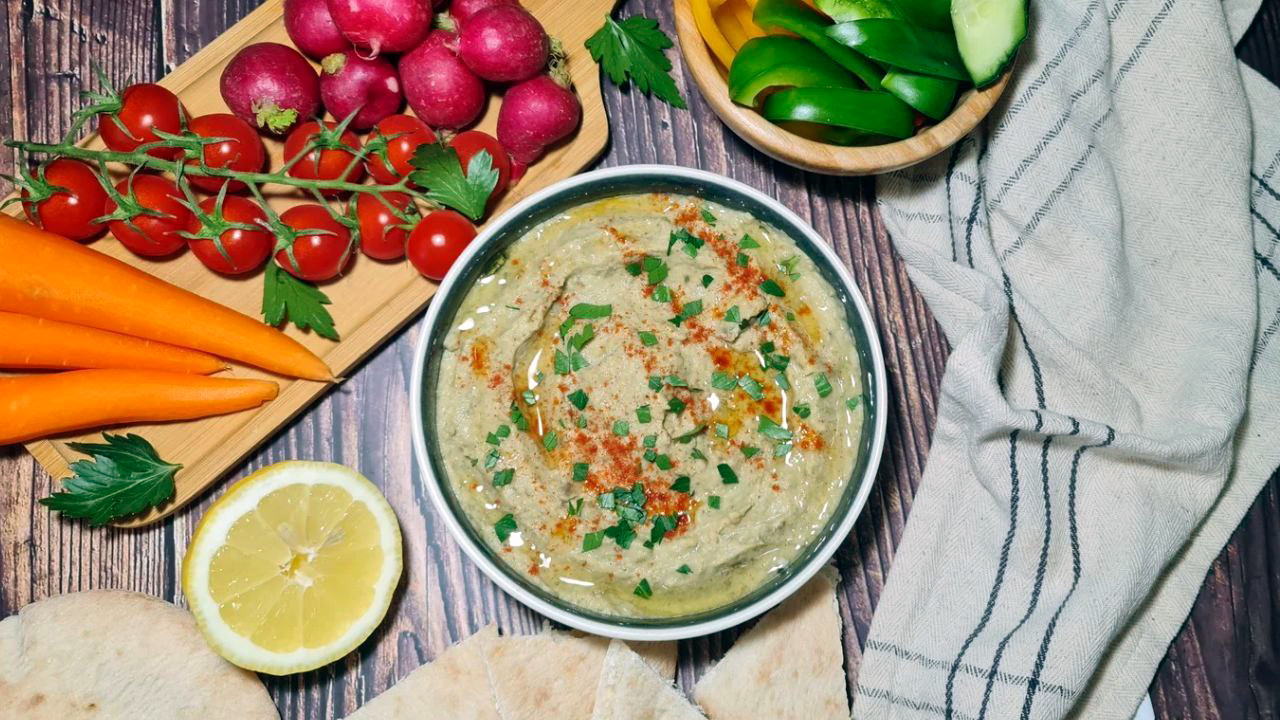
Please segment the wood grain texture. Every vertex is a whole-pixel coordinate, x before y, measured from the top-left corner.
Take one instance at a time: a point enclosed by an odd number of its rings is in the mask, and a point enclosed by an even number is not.
[[[890,426],[882,468],[863,515],[838,554],[850,690],[855,682],[863,643],[924,465],[947,346],[892,248],[874,207],[872,181],[807,175],[762,155],[722,127],[684,73],[679,79],[691,110],[679,112],[636,93],[606,87],[605,99],[614,131],[603,165],[658,162],[700,167],[734,177],[779,198],[815,225],[852,269],[877,320],[890,373]],[[347,381],[253,456],[233,477],[277,461],[302,457],[340,462],[356,467],[384,489],[404,528],[406,572],[387,622],[358,652],[326,668],[299,676],[265,680],[285,719],[339,718],[492,618],[515,630],[534,630],[542,621],[494,589],[449,539],[419,485],[409,441],[408,385],[416,328],[411,326],[371,358]],[[89,71],[90,58],[102,64],[113,81],[156,78],[181,63],[258,4],[250,0],[7,0],[0,42],[12,64],[0,77],[0,93],[12,103],[0,111],[0,132],[43,139],[60,136],[78,90],[96,86]],[[1152,685],[1160,718],[1278,718],[1280,692],[1280,480],[1274,478],[1209,574],[1201,598]],[[50,491],[51,480],[21,449],[0,447],[0,617],[49,595],[90,588],[130,588],[182,602],[177,573],[192,530],[218,489],[152,528],[94,530],[53,517],[35,502]],[[1241,45],[1241,56],[1274,80],[1280,77],[1280,0],[1266,0],[1264,13]],[[680,644],[680,680],[687,688],[732,642],[734,631]],[[623,13],[644,12],[675,28],[668,0],[626,0]]]

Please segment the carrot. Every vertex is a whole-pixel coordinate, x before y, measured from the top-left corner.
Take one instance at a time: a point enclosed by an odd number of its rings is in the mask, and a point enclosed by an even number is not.
[[[332,380],[332,373],[323,361],[293,339],[262,322],[163,281],[144,272],[73,241],[46,232],[6,215],[0,215],[0,310],[32,315],[116,332],[207,352],[288,376],[317,380]]]
[[[123,424],[194,419],[224,414],[256,407],[276,397],[278,392],[276,382],[221,378],[148,370],[96,369],[0,378],[0,445],[27,441],[83,429]]]
[[[88,327],[20,314],[0,312],[0,368],[19,369],[60,369],[109,368],[155,370],[199,374],[218,372],[226,367],[219,359],[206,353]]]

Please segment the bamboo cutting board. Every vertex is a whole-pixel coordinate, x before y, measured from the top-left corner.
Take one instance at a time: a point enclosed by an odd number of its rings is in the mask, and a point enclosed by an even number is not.
[[[235,364],[224,376],[273,379],[281,385],[279,398],[258,409],[199,421],[115,428],[111,432],[136,432],[149,440],[164,460],[184,465],[176,477],[176,494],[168,504],[119,524],[123,526],[146,526],[176,511],[226,475],[259,446],[331,388],[329,384],[278,377]],[[345,276],[322,286],[342,341],[336,343],[289,327],[286,331],[324,359],[339,377],[345,376],[396,331],[418,316],[436,289],[407,263],[383,264],[358,254]],[[584,110],[579,133],[540,160],[501,200],[497,213],[533,192],[580,171],[598,157],[608,142],[608,125],[600,93],[598,69],[583,46],[585,41],[601,24],[616,0],[524,0],[524,5],[543,23],[549,34],[560,39],[569,55],[569,67]],[[282,0],[267,0],[261,6],[159,82],[179,95],[192,116],[227,111],[217,88],[222,68],[241,47],[256,42],[272,41],[290,44],[282,22]],[[134,256],[108,235],[92,243],[94,248],[194,292],[254,317],[260,317],[262,273],[237,280],[213,274],[188,252],[173,260],[156,262]],[[70,441],[100,441],[100,432],[27,444],[27,449],[55,479],[69,476],[69,464],[83,457],[66,447]],[[494,134],[499,104],[498,96],[493,96],[478,128]],[[300,196],[267,194],[277,211],[303,200]],[[266,139],[273,168],[281,164],[282,142]],[[82,143],[90,147],[103,147],[95,134]]]

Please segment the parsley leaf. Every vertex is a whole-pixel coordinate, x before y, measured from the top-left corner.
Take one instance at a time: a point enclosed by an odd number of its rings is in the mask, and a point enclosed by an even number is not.
[[[714,214],[713,214],[704,206],[700,211],[700,215],[703,221],[708,224],[714,226],[717,220]]]
[[[324,306],[331,303],[326,295],[315,286],[297,278],[287,272],[273,260],[267,264],[264,276],[264,290],[262,306],[262,315],[267,324],[275,326],[287,320],[302,330],[311,329],[324,338],[337,341],[339,337],[334,325],[334,320]]]
[[[584,462],[579,462],[573,464],[573,482],[582,483],[586,481],[589,473],[589,464]]]
[[[762,434],[769,438],[786,442],[791,441],[793,436],[790,430],[779,425],[767,416],[761,415],[758,419],[758,431]]]
[[[579,515],[583,506],[584,498],[579,497],[574,500],[568,501],[567,514],[570,517],[574,517]]]
[[[633,592],[635,595],[643,599],[648,599],[652,597],[653,592],[647,579],[642,579],[636,587]]]
[[[797,404],[793,406],[793,412],[801,418],[803,419],[809,417],[811,413],[811,408],[806,404]]]
[[[88,519],[91,525],[96,526],[136,514],[170,499],[175,493],[174,477],[181,465],[163,462],[149,442],[136,434],[118,435],[103,433],[105,443],[68,443],[72,450],[92,457],[71,464],[72,476],[62,480],[62,490],[40,500],[41,504],[68,517]]]
[[[832,391],[832,387],[825,373],[819,373],[814,379],[815,389],[820,397],[827,397]]]
[[[546,451],[551,452],[555,450],[558,446],[558,434],[554,431],[548,431],[543,438],[543,444]]]
[[[713,388],[723,390],[733,390],[737,384],[736,378],[731,374],[716,370],[712,372],[711,384]]]
[[[629,434],[629,422],[618,420],[613,423],[612,430],[613,434],[617,436],[625,436]]]
[[[678,444],[687,444],[693,440],[693,439],[707,430],[707,424],[700,424],[692,430],[681,435],[674,437],[672,441]]]
[[[689,493],[691,486],[691,480],[689,476],[681,475],[675,480],[669,488],[673,491],[683,493]]]
[[[687,575],[692,573],[692,570],[688,564],[682,564],[677,570],[678,573]]]
[[[612,313],[612,305],[598,305],[587,303],[578,303],[569,308],[569,316],[578,319],[596,319],[610,316]]]
[[[500,487],[508,485],[513,481],[515,469],[509,468],[495,473],[493,480],[493,487]]]
[[[588,395],[580,389],[576,389],[574,392],[570,393],[567,397],[572,404],[579,410],[584,410],[589,400]]]
[[[621,86],[629,80],[643,93],[653,95],[677,108],[686,108],[686,103],[670,74],[672,63],[662,52],[672,46],[672,41],[659,27],[657,20],[639,15],[634,15],[619,22],[606,15],[605,24],[584,43],[595,61],[600,64],[612,82]]]
[[[716,466],[723,483],[724,484],[734,484],[738,483],[738,477],[731,467],[727,464],[721,463]]]
[[[638,421],[642,424],[648,424],[651,420],[651,410],[650,405],[646,404],[638,407],[635,413]]]
[[[496,535],[501,543],[505,543],[513,532],[517,531],[517,524],[514,518],[513,514],[508,513],[501,518],[495,523],[494,528]]]
[[[710,495],[708,498],[708,504],[711,508],[715,509],[719,509],[721,505],[721,497],[717,495]]]
[[[771,279],[765,279],[759,286],[762,292],[777,297],[785,297],[785,292],[778,283]]]
[[[647,331],[638,331],[638,336],[643,346],[653,346],[657,344],[658,340],[654,332]]]
[[[583,540],[582,551],[587,552],[599,548],[603,543],[604,531],[585,533]]]
[[[734,305],[727,310],[724,315],[724,321],[729,322],[737,323],[741,322],[740,311],[737,305]]]
[[[474,221],[483,216],[489,199],[498,182],[499,172],[493,166],[493,156],[486,150],[482,150],[471,157],[464,172],[458,153],[451,147],[437,143],[425,143],[419,146],[409,164],[414,168],[409,177],[411,182],[428,190],[426,197],[442,205],[455,209]]]

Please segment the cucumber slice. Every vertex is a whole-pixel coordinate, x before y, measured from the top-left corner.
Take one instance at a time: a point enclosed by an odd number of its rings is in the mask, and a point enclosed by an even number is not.
[[[952,0],[951,17],[959,50],[964,63],[976,86],[982,87],[995,81],[1011,63],[1027,32],[1027,0]]]

